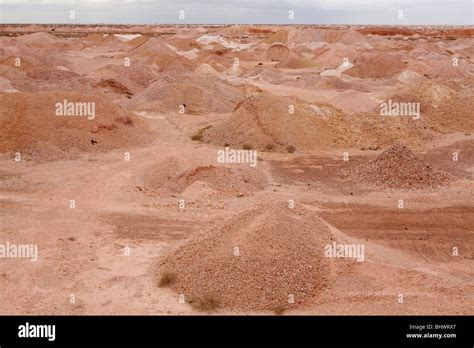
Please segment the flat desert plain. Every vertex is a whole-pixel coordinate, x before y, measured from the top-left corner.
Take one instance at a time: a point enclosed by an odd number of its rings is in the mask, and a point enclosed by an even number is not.
[[[1,25],[0,34],[0,314],[139,314],[152,315],[201,314],[422,315],[472,314],[474,302],[474,27],[282,26],[143,26]]]

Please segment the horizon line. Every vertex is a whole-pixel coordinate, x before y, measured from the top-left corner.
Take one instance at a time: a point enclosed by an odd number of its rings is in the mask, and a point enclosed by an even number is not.
[[[236,25],[243,26],[251,26],[255,25],[264,26],[262,25],[271,26],[376,26],[399,27],[472,27],[474,30],[474,24],[406,24],[402,25],[398,24],[358,24],[336,23],[329,24],[309,23],[297,23],[293,24],[277,23],[0,23],[0,26],[15,25],[34,25],[45,26],[52,25],[75,26],[119,26],[193,26],[232,26]]]

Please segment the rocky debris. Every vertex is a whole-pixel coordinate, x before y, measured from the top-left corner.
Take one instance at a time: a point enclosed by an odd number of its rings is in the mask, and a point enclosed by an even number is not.
[[[324,247],[330,240],[329,232],[324,224],[320,221],[317,213],[301,208],[290,209],[283,205],[272,204],[259,206],[239,214],[227,221],[192,239],[174,251],[164,259],[160,266],[160,274],[172,274],[176,277],[170,287],[184,295],[187,302],[205,303],[211,301],[219,308],[252,311],[270,310],[277,311],[305,306],[312,302],[326,286],[329,272],[324,255]]]
[[[412,151],[402,144],[395,144],[383,152],[376,158],[353,169],[347,174],[352,181],[387,188],[411,188],[416,189],[432,187],[433,188],[445,185],[450,179],[449,175],[435,169],[428,163],[420,158]]]

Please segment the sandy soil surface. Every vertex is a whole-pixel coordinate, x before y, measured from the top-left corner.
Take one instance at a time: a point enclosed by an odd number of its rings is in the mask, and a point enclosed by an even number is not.
[[[474,90],[474,28],[441,28],[233,26],[218,27],[36,26],[0,26],[0,314],[8,314],[382,314],[470,314],[474,305]],[[95,115],[57,115],[57,104],[64,101],[94,103]],[[2,245],[37,245],[39,260],[2,256]],[[389,102],[417,103],[420,114],[381,116],[382,104]],[[257,157],[244,163],[220,162],[219,153],[227,148],[255,153]],[[330,256],[327,250],[352,245],[364,251],[359,255]]]

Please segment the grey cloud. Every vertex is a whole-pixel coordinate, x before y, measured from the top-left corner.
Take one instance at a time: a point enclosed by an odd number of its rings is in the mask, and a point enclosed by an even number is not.
[[[271,1],[267,0],[245,0],[241,1],[205,0],[197,1],[175,0],[115,0],[32,0],[0,0],[2,23],[84,23],[163,24],[186,23],[231,24],[256,24],[263,23],[286,24],[417,24],[425,25],[448,24],[473,24],[473,6],[471,0],[377,0],[292,0]],[[76,21],[70,21],[68,15],[71,9],[76,10]],[[181,22],[178,18],[178,10],[185,10],[185,20]],[[288,18],[288,10],[292,10],[296,13],[293,21]],[[404,19],[400,20],[397,15],[399,10],[404,11]]]

